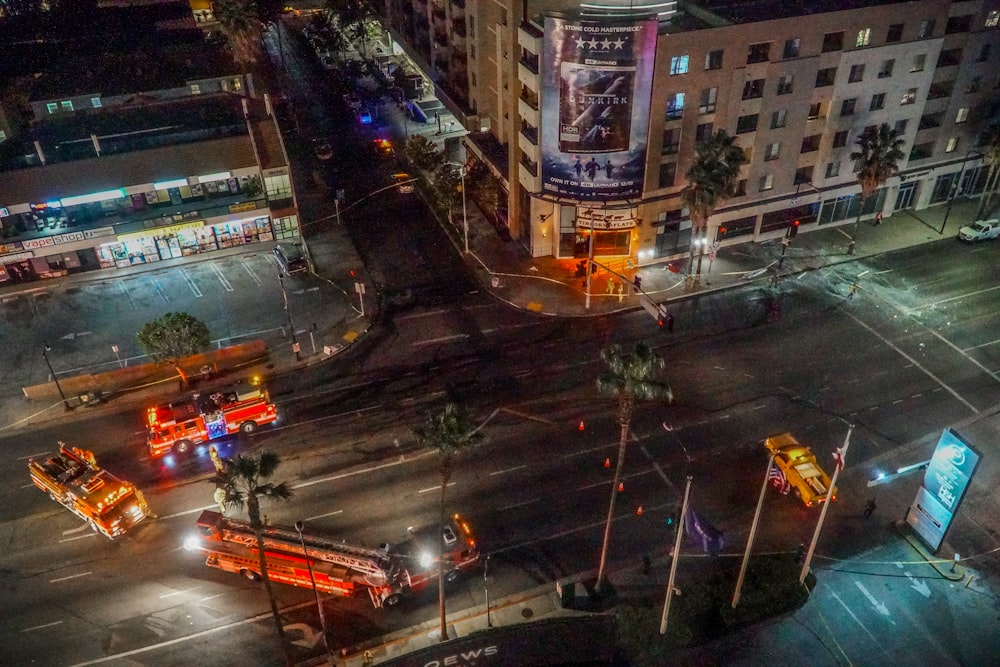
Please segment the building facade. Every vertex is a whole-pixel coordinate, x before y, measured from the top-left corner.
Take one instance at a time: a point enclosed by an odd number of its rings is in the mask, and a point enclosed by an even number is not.
[[[443,24],[460,14],[465,27],[464,44],[466,146],[470,155],[489,164],[508,190],[508,230],[536,256],[625,258],[638,265],[669,260],[692,253],[691,221],[679,197],[698,142],[720,129],[736,136],[748,159],[736,194],[711,217],[707,248],[781,237],[795,220],[803,233],[827,225],[854,223],[862,204],[851,154],[863,129],[885,123],[901,132],[905,145],[899,176],[890,179],[866,205],[863,217],[921,208],[982,191],[987,168],[978,149],[982,130],[1000,116],[1000,4],[999,0],[811,2],[708,0],[638,6],[611,2],[580,3],[449,0]],[[655,44],[627,54],[629,35],[646,34],[650,20],[655,24]],[[433,27],[433,1],[409,0],[409,7],[425,8]],[[404,43],[413,33],[398,29],[389,10],[389,29]]]

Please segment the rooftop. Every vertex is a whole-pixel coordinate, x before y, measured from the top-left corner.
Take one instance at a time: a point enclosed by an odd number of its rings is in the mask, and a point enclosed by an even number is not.
[[[847,11],[883,5],[900,4],[907,0],[694,0],[690,3],[735,24],[749,23],[840,11]]]

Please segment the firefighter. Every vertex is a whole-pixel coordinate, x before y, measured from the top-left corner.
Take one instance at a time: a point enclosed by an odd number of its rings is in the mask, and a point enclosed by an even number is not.
[[[209,454],[214,466],[216,471],[220,473],[224,472],[225,468],[225,463],[219,455],[216,448],[213,446],[209,446]]]
[[[226,468],[226,461],[220,457],[217,450],[214,446],[209,446],[209,454],[215,468],[217,474],[222,474]],[[219,506],[221,513],[225,514],[225,509],[226,491],[222,486],[217,484],[216,488],[213,495],[214,502]]]
[[[158,518],[158,515],[151,511],[148,505],[144,495],[138,488],[134,492],[140,508],[145,516],[154,519]]]

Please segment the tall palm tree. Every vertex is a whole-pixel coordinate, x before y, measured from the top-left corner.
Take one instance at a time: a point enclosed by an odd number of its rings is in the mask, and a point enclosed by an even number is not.
[[[856,140],[859,150],[851,153],[850,158],[855,162],[858,181],[861,188],[861,203],[855,223],[855,234],[866,204],[879,187],[899,172],[899,164],[906,156],[902,150],[904,140],[898,131],[889,127],[885,122],[876,128],[867,128]]]
[[[702,259],[707,241],[708,220],[716,208],[734,195],[738,182],[740,167],[747,162],[746,155],[734,136],[730,136],[725,130],[718,130],[713,136],[697,145],[695,158],[686,175],[688,184],[681,193],[682,202],[688,207],[692,224],[692,241],[688,272],[691,276],[696,244],[698,248],[698,261],[696,283],[701,273]]]
[[[268,596],[282,651],[287,663],[292,664],[277,605],[267,570],[260,505],[260,500],[287,500],[292,493],[286,482],[275,483],[267,481],[274,473],[281,459],[276,453],[265,450],[254,456],[239,455],[234,459],[223,459],[213,479],[217,490],[217,498],[223,507],[241,509],[246,506],[250,524],[256,538],[261,576]]]
[[[990,167],[984,188],[974,221],[983,219],[985,214],[989,211],[989,207],[992,197],[998,186],[1000,179],[1000,121],[996,121],[989,126],[981,137],[980,142],[984,159],[989,162]]]
[[[257,62],[261,55],[261,43],[263,27],[256,0],[213,0],[214,14],[220,25],[220,30],[227,40],[236,63],[246,72]]]
[[[618,398],[617,418],[620,429],[620,436],[617,463],[612,487],[607,519],[605,527],[596,589],[600,591],[604,581],[612,524],[619,485],[622,479],[626,450],[633,413],[636,403],[643,400],[664,399],[669,403],[672,399],[672,392],[669,386],[657,380],[659,373],[665,366],[665,362],[647,343],[638,343],[631,354],[623,354],[621,346],[614,344],[602,350],[601,357],[608,367],[596,380],[599,393]]]
[[[439,455],[440,491],[439,526],[444,527],[446,518],[445,505],[446,489],[451,477],[453,458],[465,450],[475,447],[485,441],[485,437],[474,428],[466,411],[460,406],[454,403],[448,403],[441,413],[429,415],[424,426],[414,429],[414,433],[420,446],[437,450]],[[444,586],[443,540],[439,539],[437,544],[440,629],[440,642],[446,642],[447,638]],[[440,528],[437,533],[440,539]]]

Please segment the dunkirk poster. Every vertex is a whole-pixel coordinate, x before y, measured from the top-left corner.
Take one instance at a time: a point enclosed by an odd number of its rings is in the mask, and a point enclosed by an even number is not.
[[[542,186],[545,193],[577,199],[619,200],[639,197],[643,189],[650,100],[657,31],[656,18],[623,20],[593,20],[546,16],[542,59],[542,122],[541,132]]]

